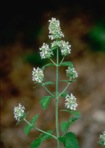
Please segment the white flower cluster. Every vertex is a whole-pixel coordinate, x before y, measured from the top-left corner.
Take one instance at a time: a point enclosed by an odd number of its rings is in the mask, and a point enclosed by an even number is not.
[[[70,54],[71,50],[71,45],[69,45],[69,42],[66,42],[62,40],[60,41],[54,41],[51,45],[52,48],[57,46],[58,47],[61,49],[61,53],[64,57],[65,56],[69,54]]]
[[[53,53],[51,49],[50,49],[48,44],[43,43],[42,47],[38,49],[42,52],[40,52],[41,59],[50,58],[51,56],[52,54],[53,56]]]
[[[70,109],[72,110],[76,110],[76,107],[79,105],[76,103],[76,99],[75,96],[73,96],[72,92],[70,96],[68,95],[67,93],[66,98],[65,102],[66,100],[65,106]]]
[[[34,69],[36,68],[33,68],[32,73],[32,80],[38,82],[38,83],[42,83],[44,76],[43,71],[38,67],[39,68]]]
[[[23,117],[25,108],[26,107],[22,106],[19,102],[19,106],[15,107],[14,108],[14,118],[18,121],[20,121],[20,118]]]
[[[105,130],[101,136],[100,134],[100,138],[104,146],[105,146]]]
[[[76,72],[75,68],[68,67],[67,71],[66,69],[66,74],[69,78],[70,76],[70,80],[73,80],[78,77],[78,73]]]
[[[49,35],[50,33],[49,38],[52,40],[57,39],[61,39],[59,38],[64,37],[64,35],[61,30],[60,25],[60,24],[59,20],[56,20],[56,18],[51,18],[53,19],[49,20],[50,24],[49,22]]]

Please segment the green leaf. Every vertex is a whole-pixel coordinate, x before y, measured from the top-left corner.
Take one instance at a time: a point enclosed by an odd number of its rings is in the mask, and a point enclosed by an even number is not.
[[[29,125],[28,125],[24,127],[24,132],[27,136],[28,135],[31,129],[35,127],[32,125],[33,126]]]
[[[44,68],[50,66],[54,66],[54,64],[53,63],[49,63],[47,64],[42,67],[42,70],[46,69]]]
[[[61,97],[65,98],[68,93],[66,92],[65,92],[61,94]]]
[[[80,118],[78,117],[80,116],[74,116],[70,118],[70,122],[71,124]]]
[[[59,65],[61,66],[64,66],[73,67],[73,63],[69,61],[65,61],[67,62],[63,62]]]
[[[51,136],[47,134],[44,133],[42,134],[31,143],[31,148],[38,148],[43,141],[44,143],[44,141],[49,139],[50,137],[51,139]],[[49,133],[51,134],[52,132],[52,130],[46,132]]]
[[[64,135],[65,136],[59,137],[59,139],[63,144],[64,144],[65,148],[79,148],[78,142],[76,137],[74,133],[70,132],[69,132]]]
[[[73,111],[72,109],[71,114],[77,115],[76,116],[80,117],[80,112],[76,111]]]
[[[47,109],[50,102],[51,102],[51,98],[53,97],[50,96],[45,96],[41,98],[40,103],[43,109],[46,110]]]
[[[48,82],[42,83],[42,86],[49,85],[53,85],[55,83],[51,81],[46,81]]]
[[[38,118],[39,114],[37,115],[35,115],[31,120],[30,122],[33,126],[35,124]]]
[[[62,132],[65,132],[69,127],[70,126],[70,122],[64,121],[61,123],[61,128]]]
[[[77,80],[59,80],[63,82],[70,83],[75,82]]]

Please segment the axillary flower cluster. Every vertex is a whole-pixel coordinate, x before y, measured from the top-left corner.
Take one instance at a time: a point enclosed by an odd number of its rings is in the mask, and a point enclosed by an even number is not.
[[[18,121],[20,121],[21,117],[22,118],[24,114],[25,107],[23,106],[19,103],[20,104],[16,107],[14,107],[14,118]]]

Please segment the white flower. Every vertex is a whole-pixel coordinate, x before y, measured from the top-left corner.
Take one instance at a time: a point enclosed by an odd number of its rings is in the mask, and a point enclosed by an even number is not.
[[[100,134],[100,139],[103,145],[105,146],[105,130],[101,136]]]
[[[50,49],[48,44],[43,43],[42,47],[38,49],[42,52],[40,52],[41,59],[50,58],[51,56],[52,54],[53,56],[53,53],[51,49]]]
[[[78,73],[76,72],[75,68],[68,67],[67,71],[66,69],[66,74],[69,78],[70,76],[70,80],[73,80],[78,77]]]
[[[19,106],[15,107],[14,108],[14,118],[18,121],[20,121],[20,118],[23,117],[25,108],[26,107],[22,106],[19,102]]]
[[[72,110],[76,110],[76,107],[79,105],[76,103],[76,99],[75,96],[72,95],[72,93],[71,93],[70,97],[67,93],[66,98],[65,102],[66,100],[65,106],[70,109]]]
[[[32,80],[38,82],[38,83],[42,83],[44,76],[43,71],[38,67],[39,68],[34,69],[36,68],[33,68],[32,73]]]
[[[51,40],[56,39],[61,39],[59,38],[64,37],[64,35],[61,30],[60,25],[60,24],[59,20],[56,20],[56,18],[51,18],[53,19],[49,20],[50,24],[49,22],[49,35],[50,33],[49,37]]]
[[[71,50],[71,45],[69,45],[69,42],[66,42],[62,40],[60,41],[54,41],[51,45],[52,48],[57,46],[58,47],[61,49],[61,53],[64,57],[65,56],[69,54],[70,54]]]
[[[60,46],[61,50],[61,54],[65,56],[69,54],[70,54],[71,50],[71,45],[69,45],[69,42],[62,41],[61,44],[62,42],[61,48]]]

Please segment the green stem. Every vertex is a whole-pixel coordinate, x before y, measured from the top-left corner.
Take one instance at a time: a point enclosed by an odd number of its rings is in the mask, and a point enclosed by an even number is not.
[[[52,96],[54,97],[54,96],[49,90],[46,86],[43,85],[43,86],[48,93]]]
[[[59,97],[66,91],[70,84],[70,82],[69,82],[62,92],[57,96]]]
[[[56,125],[56,130],[57,140],[58,148],[60,148],[60,145],[58,137],[59,137],[59,127],[58,114],[58,105],[59,101],[58,98],[59,100],[58,94],[58,90],[59,76],[59,52],[57,48],[57,53],[56,57],[57,55],[56,69],[56,104],[55,111]]]
[[[51,62],[56,66],[58,65],[50,58]]]
[[[45,131],[40,129],[40,128],[35,127],[35,129],[39,131],[52,137],[55,139],[57,139],[57,137]],[[25,119],[24,120],[28,125],[33,126],[30,122]]]
[[[50,136],[54,138],[55,139],[57,139],[57,137],[47,132],[36,127],[36,131],[37,130]]]
[[[61,62],[63,62],[65,57],[63,57],[59,65],[63,63]]]
[[[32,124],[28,121],[26,121],[28,120],[24,118],[24,120],[28,125],[32,126]]]

